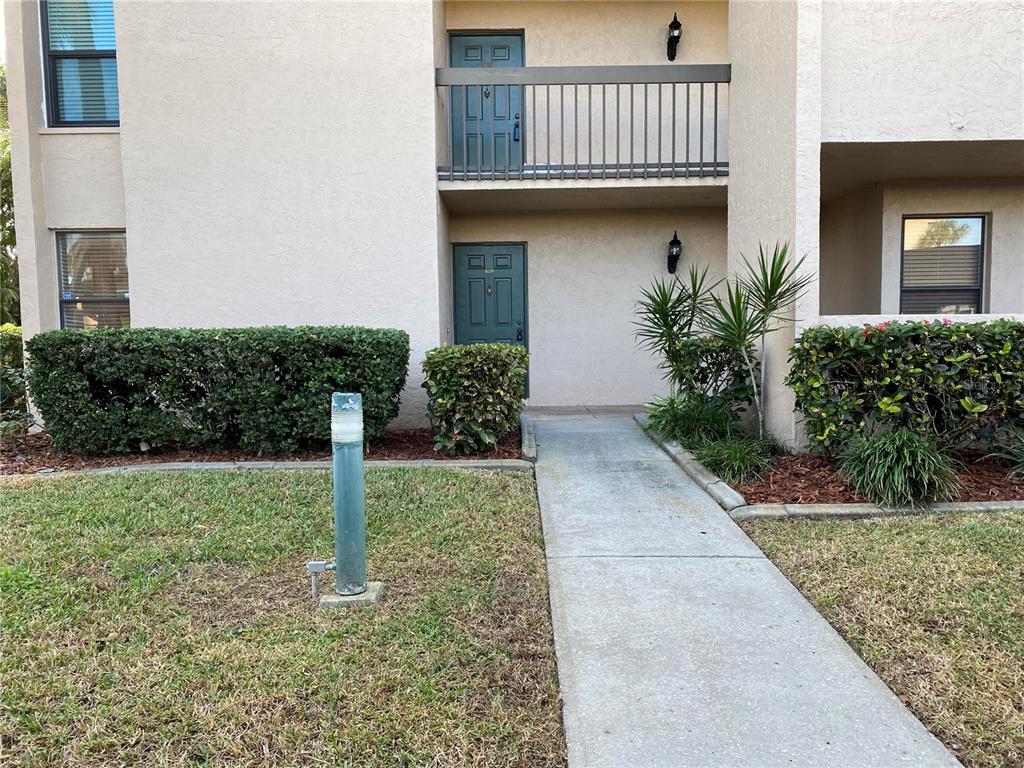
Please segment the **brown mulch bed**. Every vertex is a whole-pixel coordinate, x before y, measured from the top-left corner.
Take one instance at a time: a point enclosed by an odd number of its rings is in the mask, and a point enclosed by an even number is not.
[[[101,456],[87,456],[60,452],[54,449],[47,433],[38,433],[15,439],[5,439],[0,446],[0,474],[31,474],[44,470],[57,471],[170,462],[297,461],[330,460],[331,451],[311,452],[282,455],[260,455],[239,450],[216,452],[187,450]],[[386,430],[382,441],[368,447],[364,458],[371,460],[398,460],[445,459],[450,457],[434,451],[430,430],[426,429]],[[501,440],[494,451],[455,458],[476,460],[521,458],[521,433],[517,430]]]
[[[810,453],[778,456],[773,467],[759,480],[735,486],[749,504],[801,503],[806,504],[829,503],[863,503],[867,500],[854,493],[847,483],[836,473],[834,459]],[[1024,478],[1009,478],[1005,467],[992,460],[972,458],[961,458],[963,466],[959,473],[961,491],[958,501],[1003,501],[1024,499]]]

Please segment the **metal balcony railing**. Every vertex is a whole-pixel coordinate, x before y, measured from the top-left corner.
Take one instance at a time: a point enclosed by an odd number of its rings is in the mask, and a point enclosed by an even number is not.
[[[730,65],[699,65],[491,68],[445,68],[435,70],[442,138],[439,142],[438,177],[442,180],[544,179],[602,179],[723,176],[728,174],[727,120]]]

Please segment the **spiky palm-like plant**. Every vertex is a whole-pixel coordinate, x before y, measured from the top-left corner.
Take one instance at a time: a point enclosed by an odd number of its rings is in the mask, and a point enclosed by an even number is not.
[[[642,291],[642,298],[638,305],[637,336],[641,344],[661,358],[661,367],[671,372],[678,360],[674,356],[681,342],[698,335],[712,336],[722,341],[742,356],[749,377],[758,418],[759,438],[765,436],[765,416],[763,408],[765,337],[788,321],[787,312],[804,293],[813,278],[799,274],[803,258],[794,262],[789,257],[789,244],[776,244],[770,255],[761,244],[755,263],[743,258],[747,273],[727,282],[724,295],[714,292],[723,281],[708,283],[706,267],[702,272],[691,264],[688,280],[655,281],[651,288]],[[754,366],[751,348],[758,349],[759,366]]]

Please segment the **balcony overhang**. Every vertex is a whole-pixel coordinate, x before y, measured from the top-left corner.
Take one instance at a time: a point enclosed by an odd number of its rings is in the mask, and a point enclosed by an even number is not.
[[[603,181],[599,179],[530,180],[439,181],[437,187],[450,213],[472,213],[506,211],[533,211],[611,209],[643,209],[697,207],[725,207],[727,203],[727,177],[622,179]]]
[[[966,140],[961,141],[885,142],[830,142],[821,144],[821,199],[828,201],[871,183],[900,180],[953,179],[1024,179],[1024,140]]]

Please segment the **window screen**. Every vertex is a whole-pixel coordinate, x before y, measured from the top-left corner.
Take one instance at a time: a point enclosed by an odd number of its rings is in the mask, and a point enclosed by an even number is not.
[[[905,217],[903,223],[903,246],[901,300],[901,312],[909,314],[946,314],[982,312],[982,296],[985,228],[985,218],[980,216],[941,217]]]
[[[50,124],[55,126],[68,125],[117,125],[119,120],[118,86],[112,0],[49,0],[42,4]]]
[[[125,232],[64,232],[57,235],[58,256],[61,284],[61,313],[62,327],[81,329],[112,327],[126,327],[130,325],[129,296]]]

